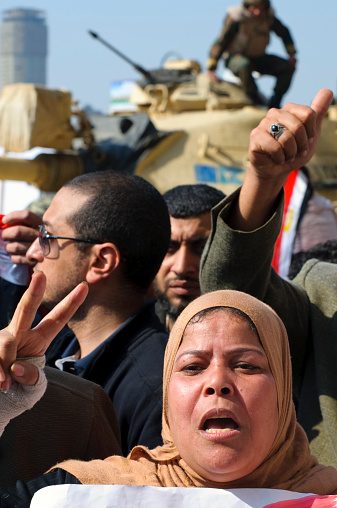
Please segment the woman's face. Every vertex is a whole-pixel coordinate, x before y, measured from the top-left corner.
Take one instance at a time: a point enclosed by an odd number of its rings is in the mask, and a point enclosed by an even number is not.
[[[212,481],[223,482],[232,481],[248,475],[266,458],[276,435],[278,424],[278,412],[276,388],[266,355],[257,336],[246,319],[226,311],[217,311],[205,316],[198,322],[188,324],[174,363],[168,389],[168,417],[173,440],[185,462],[201,476]]]

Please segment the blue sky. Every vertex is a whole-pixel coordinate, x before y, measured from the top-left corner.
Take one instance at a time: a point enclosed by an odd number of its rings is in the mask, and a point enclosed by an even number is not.
[[[198,60],[204,68],[210,46],[220,31],[227,7],[237,2],[215,0],[208,2],[197,0],[190,0],[163,2],[125,0],[119,2],[108,0],[89,1],[49,0],[1,0],[1,11],[18,7],[28,7],[46,11],[49,34],[48,85],[55,88],[62,87],[69,89],[81,106],[89,104],[107,114],[108,109],[110,84],[113,80],[137,78],[138,74],[111,52],[88,35],[88,29],[95,31],[136,62],[149,69],[158,68],[165,53],[172,51],[184,57]],[[315,0],[273,0],[272,4],[279,18],[291,29],[298,51],[298,66],[291,90],[285,98],[290,101],[309,104],[319,88],[326,87],[336,90],[337,68],[336,62],[337,44],[337,0],[323,0],[321,5]],[[275,37],[269,48],[270,53],[285,54],[282,45]],[[263,78],[260,82],[261,88],[267,93],[271,92],[272,78]]]

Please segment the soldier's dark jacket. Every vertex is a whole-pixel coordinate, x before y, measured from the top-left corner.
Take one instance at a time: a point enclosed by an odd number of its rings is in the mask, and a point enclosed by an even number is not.
[[[218,39],[212,46],[207,64],[208,69],[214,71],[222,55],[226,59],[235,54],[242,54],[251,58],[263,56],[270,39],[270,32],[273,32],[281,38],[288,54],[293,56],[296,52],[294,42],[288,29],[280,20],[275,17],[275,13],[273,8],[269,7],[265,14],[257,18],[247,9],[243,5],[233,6],[228,8],[223,29]]]

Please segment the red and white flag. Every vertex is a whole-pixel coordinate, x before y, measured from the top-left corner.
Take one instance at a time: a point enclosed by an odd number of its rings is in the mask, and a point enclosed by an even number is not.
[[[304,199],[308,186],[308,180],[305,174],[299,169],[292,171],[287,180],[284,187],[285,199],[282,227],[278,238],[275,247],[272,265],[278,274],[287,280],[292,256],[293,248],[299,219]]]

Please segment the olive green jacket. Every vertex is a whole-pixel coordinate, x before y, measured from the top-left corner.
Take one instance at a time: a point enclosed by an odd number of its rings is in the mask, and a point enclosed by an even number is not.
[[[203,293],[221,289],[236,289],[249,293],[270,305],[277,312],[284,322],[288,332],[293,368],[293,390],[298,419],[308,435],[312,452],[322,464],[337,466],[337,265],[310,260],[304,266],[296,278],[291,282],[283,280],[271,267],[274,245],[281,227],[283,204],[281,197],[274,215],[264,226],[255,231],[246,233],[232,230],[226,223],[230,215],[231,205],[238,194],[239,190],[220,203],[212,210],[212,231],[205,249],[201,263],[201,288]]]

